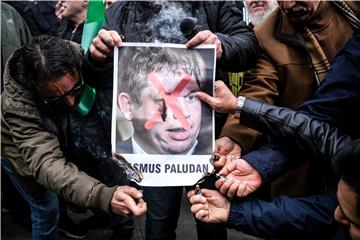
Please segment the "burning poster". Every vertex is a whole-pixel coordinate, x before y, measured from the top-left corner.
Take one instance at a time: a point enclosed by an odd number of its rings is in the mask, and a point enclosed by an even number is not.
[[[195,97],[194,92],[203,91],[211,95],[213,94],[215,71],[215,47],[211,45],[205,45],[192,49],[187,49],[185,45],[175,44],[141,43],[124,43],[123,47],[115,49],[114,58],[114,77],[112,127],[112,151],[120,154],[139,171],[143,174],[144,178],[140,185],[147,186],[180,186],[193,185],[203,174],[212,170],[209,159],[213,151],[214,139],[214,114],[211,108]]]

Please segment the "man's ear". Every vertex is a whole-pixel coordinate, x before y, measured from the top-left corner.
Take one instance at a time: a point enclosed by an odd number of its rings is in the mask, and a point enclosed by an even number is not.
[[[121,92],[118,97],[118,104],[120,109],[123,114],[125,119],[129,121],[131,121],[133,117],[132,110],[132,102],[130,97],[127,93]]]

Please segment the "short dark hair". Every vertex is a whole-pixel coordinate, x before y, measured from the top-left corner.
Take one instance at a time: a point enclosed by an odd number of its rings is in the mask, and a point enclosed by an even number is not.
[[[202,87],[201,75],[198,61],[193,50],[161,47],[127,47],[124,51],[119,63],[122,69],[119,69],[119,76],[118,93],[124,92],[128,94],[133,102],[137,104],[140,104],[141,91],[148,86],[147,75],[160,67],[167,65],[171,68],[175,68],[182,67],[186,73],[194,76],[200,88]]]
[[[352,142],[346,146],[342,148],[334,158],[333,162],[333,166],[336,172],[341,178],[344,182],[350,186],[358,196],[357,211],[359,217],[360,215],[360,200],[359,202],[360,196],[360,138]]]
[[[57,37],[44,35],[32,38],[32,41],[16,52],[19,56],[16,65],[16,67],[12,69],[15,70],[14,74],[16,78],[15,80],[25,87],[32,88],[34,84],[42,82],[52,81],[68,73],[81,72],[83,60],[83,55],[80,49],[75,47],[74,43]]]

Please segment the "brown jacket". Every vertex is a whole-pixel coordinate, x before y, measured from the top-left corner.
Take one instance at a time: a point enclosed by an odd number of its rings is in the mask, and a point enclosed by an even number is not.
[[[240,91],[240,95],[265,102],[294,109],[309,98],[317,88],[317,84],[312,72],[310,58],[307,52],[303,38],[290,21],[277,8],[255,31],[262,48],[262,53],[258,60],[256,67],[246,73],[244,83]],[[321,2],[317,14],[322,14],[322,21],[308,26],[315,35],[323,49],[330,63],[332,62],[335,56],[352,34],[353,30],[346,20],[330,2]],[[246,154],[252,147],[257,137],[260,133],[254,130],[241,125],[231,114],[222,130],[221,136],[228,136],[240,145],[242,155]],[[348,4],[359,16],[360,12],[360,2],[348,2]]]
[[[24,187],[28,191],[34,193],[41,193],[45,188],[58,193],[67,200],[84,207],[100,209],[104,211],[109,211],[110,203],[112,196],[115,191],[116,187],[108,187],[80,170],[73,164],[66,160],[63,153],[60,149],[59,141],[56,135],[46,130],[32,92],[19,85],[14,79],[19,73],[16,68],[18,60],[14,53],[6,65],[4,76],[4,91],[1,97],[1,156],[11,165],[17,179]]]

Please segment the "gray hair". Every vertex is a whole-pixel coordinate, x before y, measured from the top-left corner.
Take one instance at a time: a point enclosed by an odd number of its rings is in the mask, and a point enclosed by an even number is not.
[[[141,91],[149,85],[147,77],[149,73],[160,70],[164,66],[168,66],[175,71],[180,68],[189,75],[194,76],[200,88],[202,87],[201,75],[200,70],[199,63],[193,50],[161,47],[123,47],[125,48],[121,58],[119,61],[119,74],[118,93],[123,92],[128,93],[133,103],[140,104]]]

